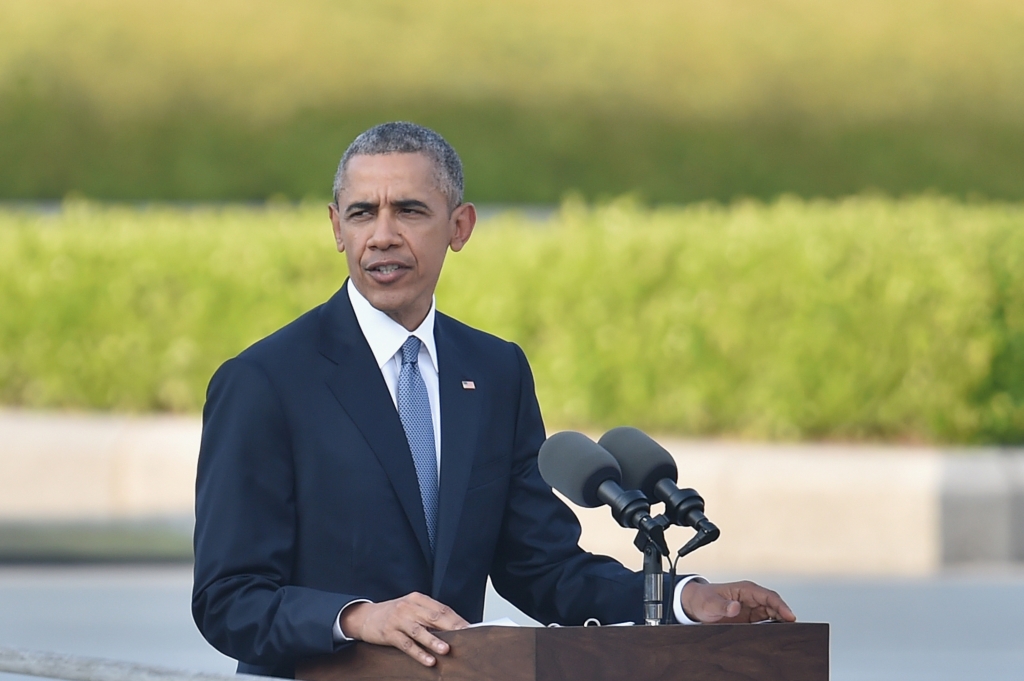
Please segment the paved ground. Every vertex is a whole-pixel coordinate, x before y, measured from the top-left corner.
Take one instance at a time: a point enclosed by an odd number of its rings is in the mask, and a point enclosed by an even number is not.
[[[924,580],[814,580],[773,577],[760,580],[780,590],[804,621],[829,621],[832,625],[832,680],[838,681],[1024,680],[1024,574],[1002,573],[964,574]],[[0,567],[0,645],[114,658],[204,671],[231,672],[234,664],[208,646],[193,627],[188,606],[191,578],[188,566],[152,566],[148,567]],[[487,618],[508,616],[527,621],[492,593],[488,599]],[[0,674],[0,681],[13,681],[19,677]]]

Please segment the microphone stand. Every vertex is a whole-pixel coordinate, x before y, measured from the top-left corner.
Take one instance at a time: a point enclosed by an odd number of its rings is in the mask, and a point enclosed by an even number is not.
[[[603,503],[611,507],[613,516],[621,526],[636,528],[638,532],[633,544],[644,553],[644,617],[647,625],[658,625],[662,623],[663,615],[664,580],[662,562],[662,556],[668,557],[670,552],[664,536],[664,531],[672,522],[662,514],[653,519],[649,514],[650,504],[645,495],[637,490],[623,490],[614,480],[607,480],[598,486],[596,491],[598,499]]]
[[[671,522],[663,514],[653,518],[649,517],[642,522],[633,544],[644,553],[643,569],[644,577],[644,617],[646,625],[655,626],[665,623],[664,594],[664,576],[662,556],[668,557],[670,553],[664,538],[664,531]]]

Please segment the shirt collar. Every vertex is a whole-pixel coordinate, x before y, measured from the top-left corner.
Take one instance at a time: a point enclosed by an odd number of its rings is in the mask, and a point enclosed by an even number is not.
[[[416,336],[426,349],[435,371],[439,373],[434,332],[436,302],[433,295],[430,308],[423,322],[412,333],[383,312],[373,307],[349,280],[346,287],[353,310],[360,328],[370,347],[380,369],[396,355],[410,335]]]

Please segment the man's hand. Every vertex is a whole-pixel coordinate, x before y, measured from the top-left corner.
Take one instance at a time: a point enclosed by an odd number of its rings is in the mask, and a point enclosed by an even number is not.
[[[429,633],[428,629],[448,631],[467,628],[470,624],[448,607],[420,593],[415,592],[398,599],[377,603],[358,603],[344,609],[340,622],[343,633],[351,638],[375,644],[394,646],[425,666],[433,666],[436,661],[434,654],[444,655],[449,652],[448,644]]]
[[[777,593],[748,581],[718,584],[705,584],[691,580],[683,589],[681,597],[684,612],[692,619],[704,623],[748,623],[771,619],[789,622],[797,621],[795,615]]]

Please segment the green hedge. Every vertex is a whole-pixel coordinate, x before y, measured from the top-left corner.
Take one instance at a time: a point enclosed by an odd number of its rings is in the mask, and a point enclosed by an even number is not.
[[[507,213],[481,224],[466,250],[450,256],[438,290],[439,309],[521,344],[532,361],[546,418],[557,426],[601,427],[627,423],[663,432],[782,439],[847,439],[1024,443],[1024,205],[964,204],[934,197],[897,201],[862,196],[839,202],[780,201],[648,210],[628,200],[591,208],[570,201],[547,223]],[[137,209],[70,202],[55,214],[5,210],[0,219],[0,402],[36,408],[196,411],[201,408],[207,379],[220,362],[332,294],[345,278],[344,259],[334,251],[324,207]]]
[[[595,200],[635,192],[660,203],[756,196],[768,201],[783,192],[836,197],[878,188],[895,197],[934,189],[942,194],[1024,200],[1024,12],[1020,0],[860,0],[856,2],[777,0],[603,2],[588,0],[391,0],[387,2],[243,0],[145,2],[138,0],[0,0],[0,198],[60,199],[74,192],[101,199],[263,200],[274,195],[326,198],[337,159],[356,133],[381,120],[412,119],[436,128],[456,144],[466,163],[469,194],[475,201],[557,203],[571,189]]]

